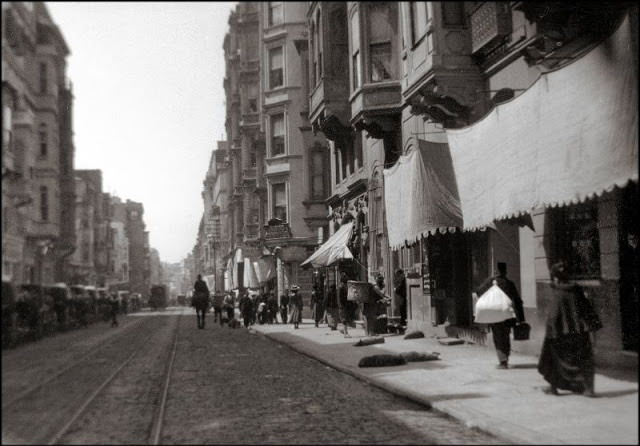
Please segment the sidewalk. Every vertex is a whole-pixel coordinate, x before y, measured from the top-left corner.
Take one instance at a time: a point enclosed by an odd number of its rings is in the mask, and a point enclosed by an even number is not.
[[[305,320],[298,330],[294,330],[291,324],[253,325],[251,329],[335,368],[393,393],[426,405],[460,420],[470,427],[476,427],[514,444],[638,444],[638,384],[596,374],[595,381],[596,398],[587,398],[581,395],[563,393],[559,396],[546,395],[540,390],[548,385],[538,372],[536,357],[513,353],[510,358],[510,370],[495,369],[497,361],[493,347],[468,344],[443,346],[434,338],[406,340],[400,335],[384,335],[385,343],[358,347],[352,345],[365,336],[362,328],[349,328],[350,339],[337,331],[332,331],[323,323],[317,329],[311,320]],[[364,356],[383,353],[395,354],[410,351],[422,353],[439,352],[441,360],[411,363],[402,366],[388,367],[358,368],[358,361]]]

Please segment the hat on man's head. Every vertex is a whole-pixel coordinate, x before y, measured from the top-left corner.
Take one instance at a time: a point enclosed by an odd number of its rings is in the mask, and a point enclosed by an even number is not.
[[[299,291],[300,289],[301,288],[297,285],[292,285],[290,288],[291,291]]]

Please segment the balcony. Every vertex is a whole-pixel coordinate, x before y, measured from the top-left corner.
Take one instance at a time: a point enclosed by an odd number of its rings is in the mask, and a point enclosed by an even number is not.
[[[382,82],[365,84],[351,97],[351,111],[352,117],[351,122],[354,123],[366,118],[379,115],[400,114],[402,107],[401,85],[399,80],[393,80]]]
[[[470,19],[471,29],[472,51],[473,55],[486,46],[487,46],[503,39],[511,33],[512,29],[511,14],[508,3],[504,2],[483,2],[476,10],[471,13]]]

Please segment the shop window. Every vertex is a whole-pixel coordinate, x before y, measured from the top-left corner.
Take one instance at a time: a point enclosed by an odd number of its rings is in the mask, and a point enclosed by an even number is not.
[[[553,262],[562,259],[567,263],[571,279],[596,279],[600,277],[600,260],[597,201],[593,200],[588,202],[581,204],[552,209],[550,215],[552,219]]]
[[[283,222],[287,222],[287,210],[286,187],[285,183],[272,184],[272,204],[273,202],[272,213],[273,217],[278,219]]]
[[[40,186],[40,216],[42,221],[47,222],[49,219],[49,197],[48,188],[45,186]]]
[[[283,2],[269,2],[268,7],[269,7],[268,14],[268,22],[270,26],[273,26],[281,24],[284,22],[284,9]]]
[[[369,74],[371,82],[378,82],[394,78],[396,77],[396,71],[393,66],[392,60],[392,42],[393,30],[392,26],[393,16],[390,3],[386,2],[374,2],[369,4],[368,31],[369,43]]]
[[[422,39],[426,33],[427,29],[427,23],[428,19],[426,2],[409,2],[410,7],[409,10],[411,26],[411,34],[412,44],[414,45]]]
[[[283,51],[282,47],[278,47],[270,50],[269,53],[269,88],[272,89],[283,86]]]
[[[285,142],[284,119],[284,114],[280,114],[271,117],[271,156],[285,155]]]

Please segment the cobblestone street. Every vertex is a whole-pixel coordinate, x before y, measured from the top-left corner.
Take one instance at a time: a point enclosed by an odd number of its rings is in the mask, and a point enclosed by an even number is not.
[[[175,360],[170,379],[160,438],[163,444],[337,444],[478,444],[497,444],[497,440],[487,434],[467,428],[451,419],[368,385],[244,328],[219,327],[208,314],[206,328],[198,331],[193,310],[186,310],[178,320]],[[77,357],[82,349],[92,349],[109,338],[122,345],[124,335],[132,340],[137,339],[150,327],[156,327],[159,335],[148,338],[150,343],[93,401],[58,442],[67,444],[118,443],[124,440],[144,444],[150,442],[151,414],[157,412],[164,364],[171,346],[175,315],[170,313],[163,316],[150,315],[146,318],[162,319],[152,324],[136,322],[137,316],[123,318],[122,327],[112,330],[106,325],[95,327],[87,340],[80,331],[58,336],[3,353],[3,398],[7,401],[15,400],[30,385],[22,382],[18,369],[31,362],[37,371],[28,376],[31,383],[49,374],[61,371],[61,365]],[[43,391],[36,392],[16,407],[30,406],[42,432],[55,432],[77,407],[66,408],[64,403],[68,386],[57,388],[56,382],[72,382],[75,368],[64,372]],[[29,428],[16,429],[11,423],[13,416],[3,409],[3,441],[24,443]],[[41,396],[61,402],[54,426],[47,426],[47,409],[37,400]],[[105,359],[92,364],[85,363],[82,368],[94,367],[94,372],[115,368],[120,359],[109,362]],[[75,394],[91,394],[101,383],[79,382]],[[149,370],[150,364],[161,370]]]

